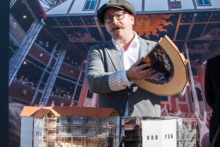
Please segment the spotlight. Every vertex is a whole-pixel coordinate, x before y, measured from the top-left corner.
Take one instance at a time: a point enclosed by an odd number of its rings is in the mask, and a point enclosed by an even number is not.
[[[23,15],[22,18],[25,19],[28,17],[25,15]]]
[[[43,55],[43,53],[40,53],[40,57],[44,56]]]

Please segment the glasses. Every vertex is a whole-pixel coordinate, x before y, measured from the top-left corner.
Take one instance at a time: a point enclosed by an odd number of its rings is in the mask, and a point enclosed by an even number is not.
[[[114,16],[117,20],[119,20],[123,19],[126,13],[127,12],[122,11],[124,12],[121,12],[115,13],[109,16],[104,18],[104,22],[106,23],[110,23],[114,21],[113,20]]]

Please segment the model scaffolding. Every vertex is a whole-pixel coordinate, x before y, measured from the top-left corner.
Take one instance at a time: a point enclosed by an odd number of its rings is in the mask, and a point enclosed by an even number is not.
[[[196,146],[196,135],[197,127],[196,120],[191,118],[169,117],[120,117],[115,110],[108,108],[74,107],[47,107],[25,106],[24,107],[21,113],[21,146],[24,147],[120,147],[141,147],[147,146],[160,147],[164,146],[175,147],[192,147]]]
[[[21,129],[21,146],[24,147],[38,146],[43,147],[77,147],[81,146],[88,147],[119,147],[120,127],[120,119],[117,113],[112,109],[104,108],[70,107],[37,107],[25,106],[21,113],[21,122],[22,120]]]

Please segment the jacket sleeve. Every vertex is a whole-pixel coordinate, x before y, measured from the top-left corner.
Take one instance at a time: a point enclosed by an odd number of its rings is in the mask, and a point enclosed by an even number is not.
[[[208,59],[207,64],[207,66],[205,72],[205,95],[207,104],[212,108],[213,108],[214,101],[214,97],[213,86],[211,81],[211,77],[210,73],[211,75],[210,66],[210,62]]]
[[[104,54],[103,51],[94,47],[94,48],[89,49],[87,57],[86,68],[85,72],[86,80],[89,90],[93,91],[91,92],[101,93],[105,94],[110,93],[114,91],[118,91],[126,88],[126,87],[128,83],[125,83],[121,80],[123,80],[121,76],[124,71],[106,72],[105,69],[105,65],[107,65],[107,64],[104,58]]]

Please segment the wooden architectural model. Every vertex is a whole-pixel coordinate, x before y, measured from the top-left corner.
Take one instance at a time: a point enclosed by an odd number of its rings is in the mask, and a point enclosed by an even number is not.
[[[67,146],[76,147],[84,146],[91,147],[97,147],[106,146],[117,147],[119,146],[120,126],[120,120],[118,115],[115,110],[107,108],[99,108],[77,107],[44,107],[24,106],[24,107],[21,113],[21,141],[20,145],[23,147],[64,147],[62,146],[69,147]]]

